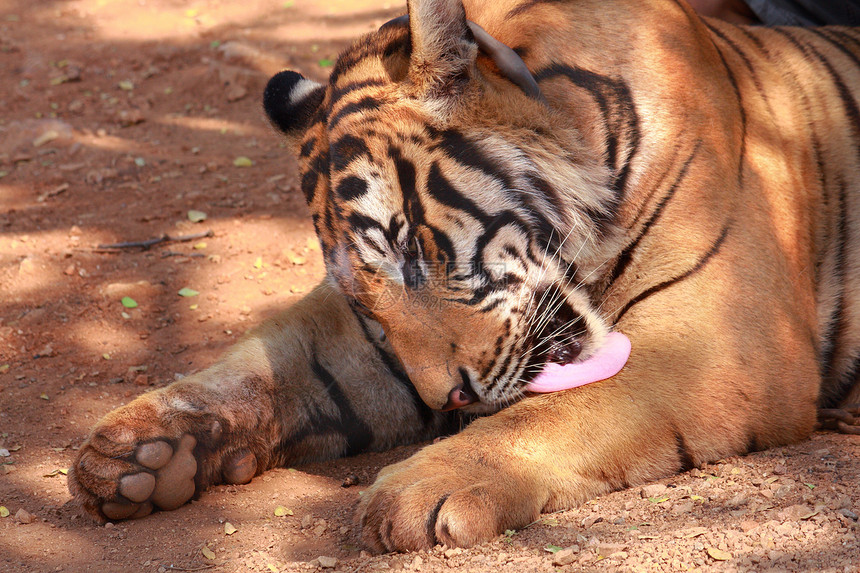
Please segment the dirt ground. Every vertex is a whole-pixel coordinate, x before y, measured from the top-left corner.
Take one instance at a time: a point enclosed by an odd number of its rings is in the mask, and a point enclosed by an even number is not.
[[[795,446],[727,460],[649,486],[611,494],[466,551],[438,547],[426,553],[371,556],[363,552],[351,517],[360,494],[382,466],[409,455],[415,448],[269,472],[246,486],[218,486],[188,506],[135,521],[98,526],[71,505],[64,474],[94,421],[141,393],[207,366],[253,324],[306,293],[324,274],[318,247],[298,186],[294,159],[266,125],[259,98],[268,76],[287,66],[320,80],[344,43],[403,11],[400,4],[352,0],[4,0],[0,6],[0,504],[0,571],[380,571],[393,570],[438,571],[709,570],[860,571],[860,438],[822,434]],[[148,248],[100,249],[99,245],[164,237],[189,239],[162,242]],[[358,487],[340,487],[350,474],[359,478]],[[189,210],[206,214],[203,221],[190,221]],[[193,289],[197,296],[179,296],[180,289]],[[125,296],[137,302],[134,309],[122,304]]]

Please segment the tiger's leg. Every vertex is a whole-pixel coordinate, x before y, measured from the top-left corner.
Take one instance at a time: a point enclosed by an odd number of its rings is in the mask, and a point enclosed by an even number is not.
[[[173,510],[207,487],[217,483],[244,483],[268,468],[354,454],[366,450],[380,450],[434,436],[443,428],[446,418],[424,406],[387,347],[378,325],[352,312],[344,298],[324,283],[290,309],[257,327],[209,369],[142,396],[105,416],[95,427],[69,472],[69,489],[89,514],[101,520],[144,516],[155,508]]]
[[[410,458],[382,470],[374,484],[362,495],[359,510],[364,542],[376,550],[416,550],[436,545],[471,546],[508,530],[523,527],[539,517],[540,512],[574,507],[597,496],[677,473],[720,458],[797,441],[809,434],[815,421],[816,365],[812,351],[798,358],[796,374],[771,362],[763,366],[785,376],[794,392],[782,392],[776,378],[769,387],[761,387],[762,372],[745,373],[751,367],[740,363],[734,369],[687,369],[687,352],[694,356],[699,347],[684,347],[684,340],[662,330],[649,340],[646,335],[635,339],[633,355],[623,371],[611,379],[568,391],[529,397],[489,417],[479,419],[459,433],[420,450]]]

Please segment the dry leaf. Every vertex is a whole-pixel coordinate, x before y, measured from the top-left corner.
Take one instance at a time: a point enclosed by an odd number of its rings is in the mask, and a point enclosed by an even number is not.
[[[53,130],[49,130],[34,139],[32,143],[34,147],[39,147],[45,144],[58,138],[60,135],[57,131]]]
[[[202,555],[208,559],[212,560],[216,559],[216,555],[208,546],[204,545],[201,549],[201,551]]]
[[[732,558],[732,554],[728,552],[712,547],[708,547],[707,550],[708,555],[713,559],[719,561],[724,561],[728,560]]]
[[[230,522],[225,522],[224,527],[224,531],[226,535],[230,535],[234,534],[237,530],[237,528],[233,526]]]
[[[187,212],[187,216],[188,220],[194,223],[202,222],[207,219],[207,214],[201,211],[192,209]]]

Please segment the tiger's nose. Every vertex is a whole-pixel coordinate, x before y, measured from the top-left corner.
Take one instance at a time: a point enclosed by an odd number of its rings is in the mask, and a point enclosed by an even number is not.
[[[442,408],[442,411],[448,411],[463,407],[478,401],[478,397],[470,387],[464,384],[460,384],[452,389],[448,396],[448,400]]]

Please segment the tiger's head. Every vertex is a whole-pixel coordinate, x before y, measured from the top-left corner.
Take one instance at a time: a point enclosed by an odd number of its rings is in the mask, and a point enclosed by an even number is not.
[[[460,0],[410,0],[409,14],[364,37],[340,55],[325,86],[287,70],[273,77],[265,91],[265,108],[272,123],[298,145],[303,188],[321,243],[329,276],[356,310],[378,321],[425,403],[440,410],[461,407],[477,412],[494,411],[520,398],[531,380],[548,363],[572,363],[590,356],[602,345],[609,328],[588,294],[617,232],[612,219],[615,197],[609,186],[610,174],[601,159],[584,146],[577,131],[546,105],[519,57],[468,20]]]

